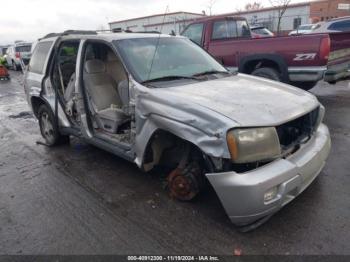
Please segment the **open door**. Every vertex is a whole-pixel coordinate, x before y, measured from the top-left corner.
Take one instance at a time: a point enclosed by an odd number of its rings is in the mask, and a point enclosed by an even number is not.
[[[82,84],[84,92],[85,109],[89,124],[89,128],[92,134],[96,137],[113,143],[120,143],[129,145],[131,142],[131,116],[129,112],[129,84],[126,72],[123,67],[118,56],[114,51],[107,43],[88,41],[85,46],[82,56]]]

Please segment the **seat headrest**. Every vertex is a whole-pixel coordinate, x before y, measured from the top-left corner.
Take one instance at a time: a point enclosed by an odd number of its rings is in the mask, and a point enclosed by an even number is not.
[[[85,62],[85,66],[84,67],[86,72],[90,74],[97,73],[102,73],[106,71],[105,63],[103,61],[96,59],[92,59],[94,60],[89,60]]]

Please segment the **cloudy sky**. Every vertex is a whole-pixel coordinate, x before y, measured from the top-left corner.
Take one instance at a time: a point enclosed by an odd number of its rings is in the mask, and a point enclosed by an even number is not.
[[[11,0],[1,0],[0,29],[0,44],[9,44],[16,40],[32,41],[50,32],[58,32],[70,29],[93,29],[108,28],[108,22],[159,13],[163,13],[169,5],[169,12],[181,11],[196,12],[200,13],[203,9],[208,12],[208,4],[211,0],[123,0]],[[255,2],[252,0],[216,0],[212,9],[213,14],[225,13],[234,11],[238,8],[243,9],[246,3]],[[262,5],[266,7],[270,6],[269,0],[261,0]],[[293,3],[300,2],[303,0],[292,0]]]

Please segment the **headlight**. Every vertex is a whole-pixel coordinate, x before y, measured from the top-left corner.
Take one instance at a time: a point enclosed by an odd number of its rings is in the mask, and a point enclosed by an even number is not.
[[[231,156],[232,161],[236,163],[248,163],[257,161],[270,160],[277,157],[281,154],[281,150],[278,135],[276,129],[273,127],[265,127],[263,128],[257,128],[235,129],[232,130],[227,133],[227,140],[228,146]]]

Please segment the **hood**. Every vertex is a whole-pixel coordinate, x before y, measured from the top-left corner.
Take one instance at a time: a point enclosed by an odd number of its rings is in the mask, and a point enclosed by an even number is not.
[[[189,103],[191,107],[197,105],[204,107],[224,116],[238,123],[242,126],[275,126],[294,119],[311,111],[319,104],[315,96],[305,91],[288,85],[273,81],[241,74],[214,80],[178,86],[159,88],[157,91],[170,99],[177,99],[182,103]]]

